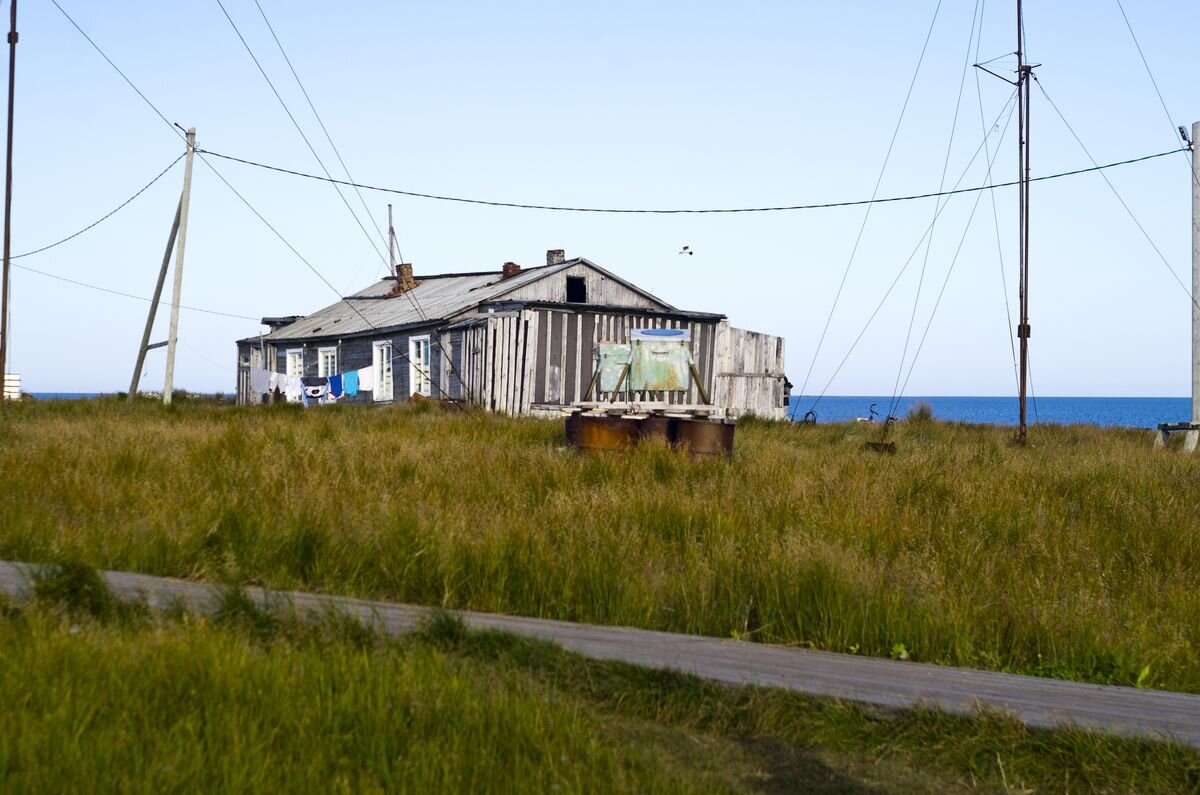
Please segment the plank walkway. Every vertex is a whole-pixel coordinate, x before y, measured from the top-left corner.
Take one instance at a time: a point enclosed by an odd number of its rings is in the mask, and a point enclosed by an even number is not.
[[[1117,734],[1167,740],[1200,748],[1200,696],[1118,686],[1093,685],[1044,678],[906,662],[662,632],[464,611],[454,611],[471,629],[494,630],[550,641],[589,658],[620,661],[648,667],[681,671],[727,684],[782,687],[807,695],[833,698],[891,708],[934,705],[950,713],[969,714],[981,706],[1006,711],[1029,726],[1050,728],[1070,725]],[[396,636],[411,631],[432,612],[430,608],[297,592],[270,591],[249,587],[246,592],[260,605],[294,608],[301,613],[339,611]],[[155,609],[181,604],[197,612],[211,611],[222,593],[220,586],[123,572],[102,572],[112,591],[122,599],[141,599]],[[29,592],[29,565],[0,562],[0,590],[19,599]]]

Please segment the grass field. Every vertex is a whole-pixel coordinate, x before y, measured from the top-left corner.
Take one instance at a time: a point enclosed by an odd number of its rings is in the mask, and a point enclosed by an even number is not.
[[[901,423],[894,457],[864,452],[865,426],[790,427],[749,421],[739,426],[734,459],[693,461],[664,447],[647,446],[625,455],[583,456],[563,447],[559,423],[413,408],[300,410],[291,406],[245,409],[194,404],[126,406],[115,401],[23,403],[0,414],[0,558],[38,562],[73,559],[98,567],[599,623],[627,625],[1083,680],[1200,692],[1200,498],[1195,491],[1200,459],[1152,449],[1148,432],[1066,427],[1037,427],[1028,448],[1013,447],[1008,430],[927,422]]]
[[[315,623],[264,613],[233,589],[214,618],[202,618],[179,611],[156,615],[112,601],[92,571],[75,566],[67,575],[42,579],[33,602],[0,605],[0,790],[16,792],[641,792],[806,792],[815,793],[1002,792],[1188,792],[1200,787],[1200,757],[1193,750],[1066,732],[1031,731],[999,717],[956,718],[933,712],[890,713],[807,699],[786,692],[710,685],[688,676],[587,660],[547,644],[491,633],[470,633],[448,616],[436,618],[420,633],[392,641],[335,615]]]

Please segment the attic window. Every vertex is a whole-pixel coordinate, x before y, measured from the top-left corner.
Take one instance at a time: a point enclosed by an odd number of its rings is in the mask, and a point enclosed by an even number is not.
[[[574,276],[566,276],[566,301],[572,303],[587,303],[587,298],[586,281],[584,277]]]

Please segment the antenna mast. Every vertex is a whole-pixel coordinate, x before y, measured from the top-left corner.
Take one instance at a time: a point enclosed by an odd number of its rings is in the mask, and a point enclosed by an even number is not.
[[[388,203],[388,227],[389,267],[390,273],[393,277],[397,276],[397,271],[395,253],[395,235],[392,216],[392,205]]]
[[[1019,304],[1020,318],[1017,331],[1020,342],[1019,411],[1018,443],[1025,444],[1027,437],[1027,415],[1026,404],[1028,373],[1028,343],[1030,332],[1028,304],[1029,276],[1030,116],[1030,101],[1032,73],[1033,66],[1025,62],[1023,26],[1022,0],[1016,0],[1017,20],[1017,90],[1019,122],[1018,128],[1019,152]]]

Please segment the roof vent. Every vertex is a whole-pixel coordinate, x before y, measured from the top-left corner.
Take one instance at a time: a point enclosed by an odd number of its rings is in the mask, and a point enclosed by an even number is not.
[[[554,249],[546,251],[546,264],[549,266],[561,264],[565,262],[565,250],[559,249]]]

